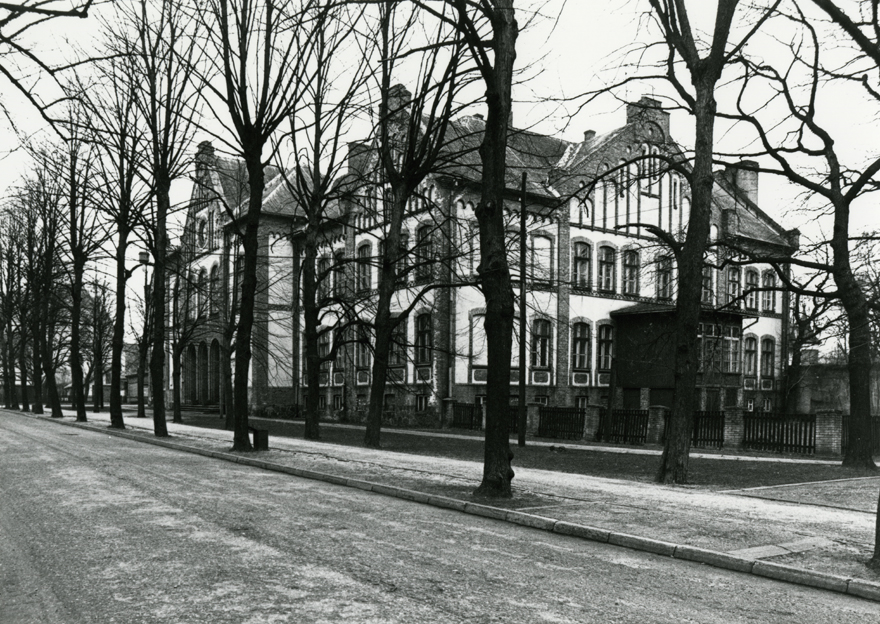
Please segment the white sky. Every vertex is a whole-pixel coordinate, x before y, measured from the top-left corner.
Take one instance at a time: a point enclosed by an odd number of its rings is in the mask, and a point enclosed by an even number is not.
[[[620,101],[610,96],[602,97],[579,111],[572,102],[545,101],[549,98],[572,97],[599,86],[603,80],[620,79],[628,70],[620,69],[621,45],[644,39],[647,26],[642,13],[647,7],[647,0],[606,0],[598,3],[581,0],[517,0],[517,6],[543,4],[542,13],[545,17],[519,36],[517,64],[529,81],[515,88],[514,124],[571,140],[579,140],[585,130],[607,131],[624,123],[624,108]],[[869,153],[880,141],[875,135],[873,115],[856,113],[849,93],[824,93],[830,112],[847,111],[836,122],[841,142],[853,153]],[[85,44],[97,30],[96,18],[53,20],[42,26],[34,43],[34,51],[48,59],[67,58],[65,39],[69,37]],[[787,228],[798,227],[808,232],[817,226],[812,217],[789,210],[797,203],[798,190],[762,175],[760,202],[762,208]],[[17,140],[6,120],[0,120],[0,193],[14,183],[27,166],[27,159],[16,149]],[[29,132],[40,132],[46,126],[26,101],[7,84],[0,82],[0,97],[19,128]],[[716,2],[709,0],[691,0],[688,4],[698,27],[711,28]],[[673,137],[686,146],[692,143],[692,121],[685,113],[675,113],[672,120]],[[636,100],[643,94],[661,94],[669,87],[657,82],[636,84],[617,94],[619,98]],[[736,132],[725,132],[719,127],[718,137],[723,144],[734,145],[743,138]],[[855,219],[859,227],[873,223],[873,206],[869,206]],[[185,201],[188,187],[184,182],[176,189],[177,200]],[[772,41],[768,42],[767,55],[773,59]],[[784,42],[784,33],[773,33]]]

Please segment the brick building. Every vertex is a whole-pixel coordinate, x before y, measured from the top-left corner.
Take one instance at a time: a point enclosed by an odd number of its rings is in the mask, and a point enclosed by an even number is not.
[[[650,97],[628,106],[625,125],[603,136],[589,130],[578,143],[511,128],[508,151],[509,250],[516,291],[520,288],[519,245],[527,245],[527,327],[515,326],[512,395],[521,374],[526,376],[528,402],[562,405],[604,404],[613,386],[615,403],[628,408],[670,404],[672,389],[672,333],[677,270],[671,252],[653,233],[657,228],[681,241],[691,202],[684,175],[682,151],[670,136],[669,115]],[[485,394],[486,362],[483,298],[473,280],[479,258],[474,207],[479,198],[480,160],[477,152],[485,122],[478,114],[451,122],[444,165],[421,186],[405,218],[402,262],[409,263],[393,309],[413,309],[399,327],[385,403],[398,411],[436,419],[451,401],[480,402]],[[711,219],[711,244],[703,277],[702,363],[699,381],[701,408],[773,409],[777,404],[787,356],[788,296],[769,265],[744,263],[731,249],[790,256],[798,248],[797,231],[785,231],[757,206],[758,175],[750,162],[717,173]],[[220,357],[236,273],[236,248],[226,208],[236,211],[246,202],[247,189],[242,164],[215,156],[209,144],[202,144],[197,159],[196,184],[182,246],[176,256],[189,280],[168,286],[179,327],[186,326],[182,378],[184,402],[205,404],[219,401]],[[302,216],[277,170],[268,170],[261,229],[260,277],[251,379],[252,404],[280,408],[301,402],[302,324],[298,298]],[[384,235],[379,185],[335,204],[317,263],[324,293],[359,297],[352,308],[367,321],[378,277],[377,260]],[[327,416],[355,419],[368,400],[371,357],[368,335],[359,336],[322,369],[322,404]],[[368,142],[350,144],[348,178],[366,190],[375,176],[376,156]],[[526,231],[520,231],[521,174],[526,173]],[[323,319],[329,329],[342,318],[341,308],[330,305]],[[527,342],[527,361],[519,362],[518,340]],[[319,348],[328,353],[333,332],[327,332]]]

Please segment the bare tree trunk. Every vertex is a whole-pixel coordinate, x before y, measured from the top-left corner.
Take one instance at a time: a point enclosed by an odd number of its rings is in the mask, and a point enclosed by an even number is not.
[[[27,366],[25,354],[26,352],[26,336],[24,330],[21,333],[21,340],[19,356],[20,375],[21,387],[21,411],[30,411],[27,387]]]
[[[507,138],[508,123],[511,110],[511,90],[516,40],[519,33],[512,0],[496,0],[492,22],[493,31],[494,67],[482,69],[486,80],[487,119],[483,141],[479,149],[483,170],[480,202],[475,211],[479,223],[481,259],[478,270],[486,303],[485,326],[488,356],[486,422],[483,478],[474,495],[510,498],[513,473],[511,466],[512,453],[509,445],[509,404],[512,336],[514,312],[514,300],[505,246],[504,208]]]
[[[265,182],[259,150],[245,154],[250,194],[248,201],[248,208],[245,232],[243,242],[244,269],[242,279],[241,302],[237,332],[234,385],[234,424],[233,451],[253,451],[249,436],[248,425],[248,390],[250,363],[252,347],[251,342],[253,330],[257,286],[258,234]]]
[[[124,227],[119,227],[116,254],[116,302],[111,349],[110,420],[110,428],[125,429],[122,411],[122,355],[124,347],[124,330],[126,302],[126,285],[128,274],[125,264],[128,233]]]
[[[42,306],[42,297],[35,297],[33,314],[37,317],[33,324],[32,331],[32,355],[33,377],[34,395],[32,407],[32,412],[36,414],[43,414],[43,395],[42,372],[43,368],[42,361],[42,351],[40,345],[40,341],[41,327],[42,323],[39,317]]]
[[[224,426],[226,430],[233,430],[235,425],[234,412],[233,406],[234,404],[232,365],[232,351],[229,345],[231,340],[228,335],[224,335],[224,339],[221,345],[221,396],[222,410],[225,421]]]
[[[304,330],[306,375],[305,418],[304,439],[316,440],[320,438],[319,413],[320,371],[320,356],[318,349],[319,307],[317,301],[316,266],[317,253],[316,224],[310,223],[305,238],[303,258],[301,267],[302,299]]]
[[[172,355],[172,361],[173,409],[173,418],[172,422],[177,423],[182,423],[181,403],[182,399],[181,394],[181,360],[183,345],[174,344],[171,351]]]
[[[156,201],[155,248],[152,283],[153,283],[151,302],[153,318],[152,333],[152,349],[150,361],[151,388],[153,411],[154,434],[158,437],[168,437],[164,399],[165,349],[165,329],[166,325],[165,304],[166,253],[167,239],[166,221],[170,206],[169,196],[171,181],[163,171],[158,170],[156,180],[157,192]]]
[[[52,339],[55,329],[55,323],[49,323],[47,330],[41,340],[41,344],[43,349],[42,359],[46,381],[48,400],[51,411],[52,418],[59,418],[63,417],[53,362],[53,351],[54,351]]]
[[[148,336],[145,335],[138,346],[138,364],[137,373],[138,377],[137,382],[137,418],[146,418],[145,376],[147,371],[147,344]]]

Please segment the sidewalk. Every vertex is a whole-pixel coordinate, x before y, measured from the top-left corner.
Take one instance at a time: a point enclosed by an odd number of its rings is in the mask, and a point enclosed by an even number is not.
[[[270,451],[250,454],[230,454],[232,432],[167,423],[171,439],[159,440],[152,435],[152,419],[136,419],[126,413],[126,436],[167,444],[268,469],[274,469],[528,525],[780,579],[852,593],[880,601],[880,575],[864,566],[873,551],[875,512],[833,507],[833,491],[828,496],[829,505],[805,504],[753,497],[751,491],[716,492],[684,486],[675,487],[524,468],[516,469],[513,500],[475,502],[470,495],[482,476],[481,463],[344,446],[275,436],[270,439]],[[762,488],[761,496],[771,496],[778,490],[786,496],[799,489],[852,487],[880,489],[880,476],[840,481]],[[107,431],[108,413],[89,413],[87,427]],[[66,411],[62,423],[71,424],[72,412]]]

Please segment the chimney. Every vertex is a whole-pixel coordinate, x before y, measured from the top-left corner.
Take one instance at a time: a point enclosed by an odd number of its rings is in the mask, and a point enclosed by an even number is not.
[[[592,140],[596,135],[596,131],[591,129],[592,130],[586,130],[584,133],[584,137],[583,142],[586,143]]]
[[[627,116],[626,120],[627,124],[649,121],[658,125],[662,131],[663,135],[660,139],[665,140],[669,135],[670,124],[669,120],[670,116],[669,113],[663,110],[660,101],[645,95],[636,103],[631,103],[627,105]]]
[[[728,180],[740,190],[754,204],[758,205],[758,163],[751,160],[744,160],[737,164],[728,166],[725,170],[725,174]]]
[[[206,168],[211,166],[214,162],[215,156],[215,151],[211,142],[209,141],[203,141],[198,144],[195,158],[196,170],[196,175],[199,176]]]

